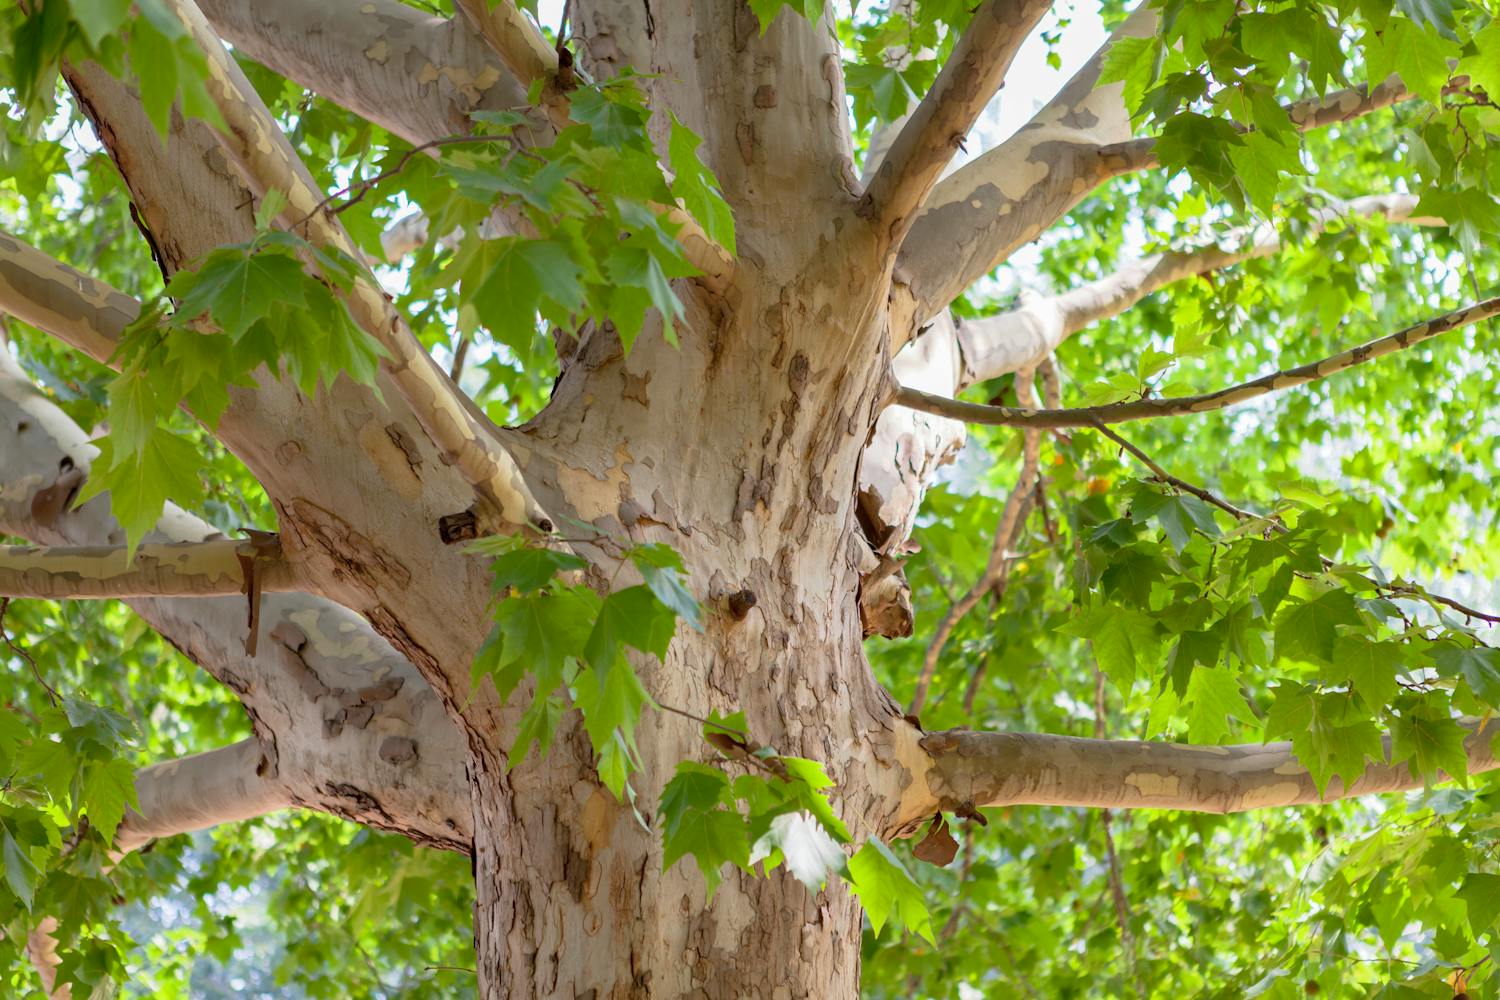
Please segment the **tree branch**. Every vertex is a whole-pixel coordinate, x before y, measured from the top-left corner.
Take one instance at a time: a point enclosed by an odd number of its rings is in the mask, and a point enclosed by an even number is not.
[[[7,233],[0,231],[0,310],[63,341],[101,363],[106,363],[116,348],[119,335],[140,313],[140,304],[135,299],[52,258]]]
[[[1369,114],[1417,98],[1398,76],[1393,76],[1372,88],[1368,84],[1332,91],[1319,98],[1310,98],[1284,105],[1288,118],[1297,131],[1302,132],[1344,123]],[[1155,137],[1142,137],[1100,146],[1097,150],[1103,180],[1161,166],[1155,148]],[[1463,93],[1469,89],[1468,77],[1456,77],[1441,90],[1444,95]]]
[[[1051,297],[1024,290],[1018,307],[1000,314],[955,322],[946,309],[895,356],[891,371],[899,384],[941,396],[955,395],[971,384],[1037,366],[1046,374],[1045,359],[1069,337],[1101,319],[1116,315],[1164,285],[1278,251],[1281,245],[1277,229],[1267,224],[1224,233],[1214,244],[1154,255],[1125,263],[1113,274]],[[860,465],[860,507],[872,537],[883,536],[887,550],[898,549],[909,537],[926,488],[940,466],[952,460],[964,446],[967,432],[960,421],[902,406],[889,406],[881,413]],[[1377,216],[1419,224],[1439,224],[1442,220],[1411,217],[1418,199],[1406,194],[1385,194],[1333,204],[1310,214],[1313,231],[1353,216]],[[901,595],[892,586],[881,597],[887,604]],[[884,617],[880,607],[866,615],[872,620]]]
[[[558,56],[510,0],[502,0],[490,11],[487,0],[460,3],[461,19],[430,18],[395,0],[377,0],[354,7],[275,0],[249,6],[245,0],[205,0],[199,6],[214,28],[235,46],[277,72],[418,146],[472,129],[471,110],[525,107],[528,83],[540,75],[550,80],[540,97],[550,120],[538,123],[531,140],[568,123],[566,91],[557,85]],[[712,291],[723,292],[732,277],[735,261],[685,212],[675,206],[656,206],[667,212],[688,260],[703,273],[697,279]]]
[[[415,145],[469,129],[471,111],[522,107],[526,102],[526,85],[513,76],[463,21],[431,15],[394,0],[201,0],[199,5],[217,33],[250,58]]]
[[[248,633],[245,597],[131,598],[126,603],[188,658],[231,689],[247,709],[266,762],[264,776],[286,790],[302,806],[401,834],[419,843],[460,851],[470,850],[472,815],[464,769],[465,742],[433,690],[410,664],[359,615],[324,598],[302,593],[266,593],[262,599],[256,653],[246,654]],[[0,350],[0,519],[0,532],[60,545],[105,545],[121,536],[105,494],[77,507],[73,502],[96,452],[80,428],[25,380],[8,351]],[[148,541],[198,542],[215,537],[215,528],[170,503]]]
[[[1281,236],[1270,222],[1226,232],[1212,243],[1183,250],[1155,254],[1126,262],[1113,274],[1050,297],[1030,296],[1018,310],[965,321],[957,331],[965,368],[963,385],[986,380],[1034,364],[1056,349],[1064,340],[1099,320],[1119,315],[1150,294],[1170,284],[1223,269],[1245,261],[1273,255],[1282,249]],[[1419,200],[1413,195],[1395,193],[1362,197],[1335,203],[1310,213],[1308,233],[1315,233],[1354,217],[1377,217],[1419,225],[1444,225],[1443,219],[1411,216]]]
[[[298,565],[284,560],[278,542],[218,539],[195,542],[142,544],[132,556],[126,546],[0,546],[0,596],[53,599],[114,599],[149,596],[207,597],[248,593],[252,585],[263,593],[295,591],[306,584]]]
[[[1200,395],[1160,399],[1151,398],[1099,406],[1054,410],[1027,409],[968,403],[904,387],[897,391],[895,403],[966,422],[989,425],[1049,428],[1084,427],[1218,410],[1286,388],[1308,384],[1499,314],[1500,297],[1494,297],[1415,325],[1316,362],[1275,372],[1231,387]]]
[[[279,782],[261,773],[268,770],[259,741],[252,738],[214,750],[149,766],[136,772],[135,783],[139,809],[128,810],[115,836],[115,850],[122,855],[138,849],[150,841],[260,816],[295,805],[292,798]]]
[[[389,352],[384,368],[432,440],[475,489],[484,504],[488,531],[513,532],[531,524],[548,531],[552,524],[531,495],[514,460],[471,414],[466,398],[447,380],[371,276],[363,274],[344,297],[357,323]],[[206,88],[229,129],[218,138],[251,187],[262,193],[275,190],[287,196],[283,222],[298,223],[314,246],[333,247],[357,258],[355,247],[331,214],[317,209],[324,197],[283,133],[192,0],[171,0],[171,5],[187,27],[210,67]]]
[[[897,246],[909,227],[913,216],[1003,80],[1017,51],[1051,5],[1047,0],[983,0],[927,94],[911,114],[878,167],[856,211],[876,225],[889,246]]]
[[[915,779],[903,792],[897,824],[905,828],[940,810],[951,810],[965,804],[981,807],[1036,805],[1132,809],[1167,809],[1224,814],[1266,808],[1307,805],[1422,787],[1423,781],[1404,763],[1369,762],[1363,774],[1350,785],[1333,776],[1322,794],[1287,742],[1215,746],[1094,739],[1026,733],[993,733],[956,730],[921,735],[913,728],[899,754]],[[1500,731],[1500,719],[1463,721],[1469,774],[1485,773],[1498,767],[1491,742]],[[1385,760],[1390,760],[1390,737],[1383,738]]]
[[[559,79],[560,64],[559,55],[512,0],[455,0],[455,8],[483,39],[485,43],[525,88],[537,81],[543,81],[541,98],[544,108],[560,130],[567,125],[569,115],[566,91],[569,81]],[[568,63],[568,73],[571,74],[571,56]]]
[[[1102,183],[1114,177],[1155,166],[1154,139],[1135,140],[1121,83],[1097,84],[1109,46],[1123,37],[1146,37],[1155,30],[1157,14],[1143,3],[1062,89],[1057,96],[1012,137],[978,157],[935,186],[900,249],[892,298],[892,347],[897,350],[918,326],[1020,247],[1040,234]],[[1395,77],[1370,89],[1360,86],[1284,106],[1294,126],[1303,131],[1349,120],[1412,97]]]

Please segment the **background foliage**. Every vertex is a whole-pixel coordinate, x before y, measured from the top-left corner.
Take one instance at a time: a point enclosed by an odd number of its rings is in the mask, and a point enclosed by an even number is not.
[[[1318,779],[1358,771],[1390,732],[1394,757],[1427,774],[1461,768],[1454,714],[1488,715],[1500,702],[1500,658],[1491,626],[1397,588],[1412,580],[1482,609],[1496,607],[1494,329],[1485,323],[1332,379],[1230,411],[1127,428],[1124,435],[1170,471],[1289,528],[1235,520],[1167,486],[1090,430],[1044,439],[1044,501],[1024,525],[1008,587],[961,622],[938,672],[923,724],[1208,742],[1289,738]],[[970,316],[1009,306],[1022,288],[1057,292],[1110,272],[1127,258],[1266,219],[1283,231],[1283,253],[1174,286],[1066,343],[1058,357],[1068,404],[1205,390],[1330,353],[1496,289],[1500,118],[1484,94],[1500,93],[1500,29],[1490,2],[1166,0],[1161,35],[1117,46],[1105,74],[1124,82],[1142,134],[1157,135],[1164,168],[1108,185],[956,306]],[[960,858],[943,870],[870,845],[848,869],[868,889],[864,979],[869,996],[1446,996],[1495,990],[1500,903],[1495,779],[1480,778],[1402,798],[1233,817],[1017,808],[959,824]],[[470,885],[466,863],[320,816],[279,816],[160,844],[106,873],[103,852],[137,766],[248,734],[238,706],[123,609],[25,602],[8,608],[0,690],[2,973],[12,996],[37,988],[18,943],[38,912],[62,919],[67,975],[86,985],[128,976],[127,995],[420,996],[468,994]],[[377,269],[423,342],[446,362],[468,341],[461,383],[500,422],[527,418],[545,402],[557,370],[549,329],[609,317],[629,342],[645,308],[675,311],[668,281],[688,268],[653,204],[681,198],[712,236],[732,246],[732,221],[680,124],[654,152],[630,81],[579,93],[574,128],[546,150],[523,150],[505,113],[483,122],[490,139],[424,154],[248,61],[245,69],[372,258],[386,225],[419,206],[440,233],[467,228],[456,247],[433,241],[400,267]],[[208,117],[200,61],[155,0],[50,0],[33,13],[0,13],[5,100],[0,220],[43,250],[150,301],[164,292],[113,170],[55,74],[58,58],[89,56],[137,79],[159,125],[173,102]],[[188,500],[223,530],[275,523],[256,483],[174,404],[186,398],[207,418],[222,387],[182,354],[188,309],[139,333],[145,365],[118,377],[14,322],[6,329],[28,371],[76,420],[140,457],[167,439],[134,529],[166,495]],[[279,356],[309,390],[338,371],[369,378],[373,349],[344,324],[334,293],[348,261],[304,273],[297,245],[267,243],[223,251],[169,291],[190,302],[195,280],[219,336],[235,345],[229,380]],[[958,469],[929,496],[908,569],[917,609],[916,639],[868,645],[878,677],[901,699],[910,695],[930,629],[979,572],[1020,459],[1017,433],[978,429]],[[860,145],[925,92],[968,14],[952,0],[836,8],[852,111]],[[785,802],[817,810],[817,775],[775,804],[688,767],[665,807],[669,853],[693,853],[711,881],[721,863],[740,862]],[[1396,72],[1419,99],[1326,131],[1296,134],[1277,105]],[[1338,198],[1408,190],[1450,225],[1426,230],[1361,219],[1309,236],[1308,213]],[[643,601],[651,614],[604,652],[585,649],[602,610],[574,629],[573,669],[609,670],[623,643],[651,651],[691,609],[666,589]],[[619,747],[609,783],[626,795],[631,736],[645,696],[625,684],[595,743]],[[496,198],[519,200],[538,238],[481,242],[478,224]],[[760,18],[819,15],[822,3],[754,0]],[[515,608],[562,594],[550,571],[518,587]],[[247,271],[235,315],[213,268]],[[504,684],[504,617],[493,659],[476,665]],[[311,330],[335,330],[302,359],[287,355]],[[920,882],[929,916],[892,873],[904,868]],[[1013,394],[1008,378],[974,388],[976,400]],[[577,688],[558,659],[559,698]],[[1458,73],[1475,86],[1444,94]]]

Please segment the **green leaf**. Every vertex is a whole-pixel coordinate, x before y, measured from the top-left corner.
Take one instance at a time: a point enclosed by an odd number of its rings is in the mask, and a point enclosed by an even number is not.
[[[600,774],[606,785],[618,798],[622,797],[626,778],[633,767],[631,750],[634,744],[634,734],[643,708],[650,699],[628,659],[620,652],[607,665],[580,672],[574,680],[574,703],[583,717],[585,730],[601,759]]]
[[[1325,662],[1332,657],[1339,626],[1360,624],[1357,606],[1352,597],[1344,590],[1331,590],[1312,600],[1294,603],[1283,608],[1277,616],[1275,624],[1275,641],[1278,655],[1288,657],[1301,656]]]
[[[1125,104],[1134,117],[1141,105],[1143,96],[1155,80],[1160,67],[1161,44],[1158,38],[1122,36],[1111,42],[1104,58],[1099,79],[1100,86],[1123,81],[1123,96]]]
[[[1137,494],[1131,509],[1132,519],[1141,524],[1154,519],[1159,523],[1175,549],[1180,553],[1191,540],[1194,531],[1200,531],[1210,537],[1217,537],[1220,532],[1211,507],[1197,497],[1189,495],[1175,495],[1146,490]]]
[[[1409,89],[1430,103],[1440,104],[1442,90],[1450,76],[1449,59],[1458,57],[1458,47],[1446,41],[1435,31],[1408,20],[1392,18],[1380,33],[1367,32],[1364,41],[1366,62],[1371,83],[1384,80],[1394,73],[1398,74]]]
[[[1471,81],[1490,95],[1500,94],[1500,20],[1493,20],[1472,37],[1474,53],[1461,59],[1456,72],[1470,76]]]
[[[680,556],[669,546],[660,543],[638,546],[630,550],[630,558],[657,599],[697,631],[703,631],[700,606],[686,586],[683,578],[684,568]]]
[[[6,881],[16,896],[29,911],[32,907],[36,888],[42,878],[42,872],[32,860],[28,852],[15,839],[7,829],[3,835],[3,855]]]
[[[523,547],[497,556],[491,565],[494,589],[502,594],[508,587],[524,593],[539,590],[551,583],[558,573],[587,568],[587,561],[573,554],[549,548]]]
[[[922,892],[899,859],[878,838],[870,837],[848,862],[846,878],[870,920],[872,929],[877,938],[888,921],[897,927],[919,935],[932,944],[936,944],[929,913]]]
[[[1393,643],[1378,643],[1361,636],[1340,636],[1335,642],[1330,669],[1323,674],[1333,683],[1347,683],[1371,710],[1378,710],[1388,705],[1397,693],[1397,676],[1401,647]]]
[[[123,817],[126,806],[137,807],[133,768],[128,761],[116,758],[91,767],[86,774],[82,787],[83,806],[92,826],[101,830],[107,843],[113,845],[114,835]]]
[[[1428,25],[1443,37],[1456,40],[1454,5],[1453,0],[1396,0],[1397,7],[1410,18],[1419,24]]]
[[[1253,720],[1254,716],[1241,691],[1237,676],[1227,668],[1200,668],[1194,670],[1187,686],[1186,698],[1189,738],[1193,743],[1216,744],[1230,734],[1229,719],[1236,718],[1245,721]]]
[[[697,153],[701,140],[672,114],[668,147],[670,166],[675,176],[672,185],[673,194],[682,199],[685,208],[701,226],[708,237],[733,255],[736,251],[732,213],[721,192],[718,180],[702,162]]]
[[[1480,645],[1465,647],[1449,643],[1444,643],[1431,648],[1431,654],[1439,675],[1446,677],[1461,677],[1477,699],[1493,707],[1500,707],[1500,650]]]
[[[179,315],[185,319],[194,319],[206,314],[225,335],[236,341],[257,322],[265,318],[277,303],[297,308],[307,305],[303,286],[310,280],[299,261],[280,252],[258,252],[231,248],[211,253],[194,272],[175,275],[168,292],[179,299]]]
[[[789,8],[809,21],[815,23],[821,19],[823,13],[825,0],[749,0],[749,7],[759,20],[762,36],[783,7]]]
[[[726,863],[732,863],[743,868],[749,865],[749,845],[744,817],[723,807],[722,801],[729,788],[728,778],[715,769],[684,761],[662,792],[660,814],[663,820],[663,872],[688,854],[692,856],[706,882],[708,895],[711,900],[721,880],[721,868]]]
[[[69,0],[75,22],[91,47],[98,49],[103,41],[117,32],[129,16],[132,0]]]
[[[539,695],[550,692],[562,681],[565,662],[570,658],[581,658],[595,616],[596,598],[584,588],[573,588],[553,594],[525,594],[501,600],[496,611],[493,639],[480,650],[473,667],[476,679],[487,674],[491,676],[503,701],[529,673],[536,675]]]
[[[1436,780],[1441,772],[1461,781],[1467,776],[1467,758],[1464,742],[1466,732],[1454,719],[1417,706],[1403,708],[1392,728],[1392,751],[1393,763],[1408,759],[1411,772],[1429,782]]]
[[[623,643],[660,659],[664,658],[675,630],[675,615],[664,607],[645,586],[635,586],[614,592],[604,600],[585,644],[584,659],[597,669],[602,669],[612,662]]]
[[[79,503],[103,492],[109,493],[112,512],[125,531],[127,547],[132,554],[145,535],[154,529],[169,498],[188,509],[200,504],[205,494],[198,474],[205,461],[193,442],[164,428],[155,427],[137,454],[116,458],[116,447],[111,436],[97,441],[100,450],[91,475],[80,492]]]
[[[1128,693],[1134,683],[1137,665],[1153,657],[1159,650],[1155,621],[1151,616],[1137,610],[1109,605],[1100,605],[1078,611],[1071,620],[1058,628],[1060,632],[1089,639],[1098,665],[1122,693]]]
[[[1469,925],[1476,938],[1490,930],[1500,917],[1500,875],[1488,873],[1469,872],[1456,894],[1466,905]]]

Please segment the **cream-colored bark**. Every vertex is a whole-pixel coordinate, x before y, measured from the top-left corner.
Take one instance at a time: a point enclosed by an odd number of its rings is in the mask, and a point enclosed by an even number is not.
[[[914,211],[922,204],[1004,78],[1017,51],[1052,4],[1047,0],[986,0],[979,5],[927,94],[909,115],[871,179],[858,209],[896,247],[909,228]]]
[[[372,275],[359,276],[343,299],[357,323],[389,353],[383,367],[445,459],[456,465],[481,497],[480,519],[490,531],[518,531],[529,525],[549,530],[552,523],[535,503],[512,459],[476,419],[466,400],[426,352]],[[191,0],[171,0],[169,5],[183,21],[208,63],[207,90],[229,129],[219,137],[248,185],[262,194],[277,190],[286,200],[280,219],[316,246],[334,248],[357,257],[356,249],[334,217],[323,210],[324,196],[253,88]]]
[[[122,855],[143,847],[150,841],[262,816],[294,805],[294,798],[277,779],[257,739],[248,739],[225,747],[152,765],[135,772],[135,786],[138,808],[128,809],[115,835],[114,849]]]
[[[113,599],[146,596],[223,596],[250,592],[252,579],[257,588],[267,593],[297,590],[305,583],[296,566],[284,560],[276,542],[219,539],[210,541],[143,544],[133,554],[124,546],[0,546],[0,596],[57,599]]]
[[[134,598],[126,603],[206,672],[235,691],[251,718],[266,765],[264,777],[285,792],[291,803],[401,833],[421,842],[464,851],[470,850],[471,820],[463,769],[464,741],[419,673],[358,615],[325,599],[306,594],[266,594],[261,598],[256,651],[249,654],[246,597]],[[109,545],[123,538],[104,495],[78,507],[73,503],[96,452],[80,429],[24,379],[5,349],[0,351],[0,532],[60,545]],[[223,538],[210,525],[171,504],[147,541],[202,543]]]
[[[1095,739],[1023,733],[986,733],[955,730],[923,734],[910,727],[901,736],[901,756],[910,776],[901,793],[901,803],[890,821],[892,829],[910,829],[939,809],[1036,805],[1100,808],[1162,809],[1220,813],[1305,805],[1422,787],[1425,781],[1404,762],[1390,764],[1391,740],[1383,738],[1383,761],[1368,760],[1362,774],[1351,783],[1332,776],[1322,792],[1286,742],[1214,746]],[[1500,720],[1465,720],[1468,774],[1481,774],[1499,767],[1493,748]]]

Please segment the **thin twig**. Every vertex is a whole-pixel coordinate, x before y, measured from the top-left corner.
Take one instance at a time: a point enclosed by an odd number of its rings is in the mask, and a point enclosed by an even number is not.
[[[466,334],[461,337],[453,357],[449,373],[450,378],[456,385],[459,381],[463,371],[467,353],[472,339]]]
[[[420,144],[404,152],[395,165],[384,170],[371,177],[356,181],[330,194],[319,202],[304,216],[288,228],[293,230],[306,224],[333,202],[341,198],[348,198],[344,202],[331,209],[329,214],[337,215],[358,203],[375,185],[398,174],[418,155],[435,148],[456,145],[514,141],[507,135],[484,135],[456,134],[437,138]]]
[[[925,654],[923,664],[908,711],[912,715],[919,715],[924,704],[940,657],[947,642],[958,624],[1007,573],[1010,560],[1009,552],[1030,508],[1037,471],[1041,437],[1040,430],[1028,429],[1023,432],[1022,461],[1020,472],[1002,510],[985,570],[970,589],[952,604],[936,630]],[[1029,374],[1015,379],[1018,400],[1024,404],[1035,401],[1032,383]]]
[[[38,666],[29,651],[19,645],[10,634],[5,625],[5,619],[12,599],[4,596],[0,601],[0,638],[11,651],[27,663],[34,678],[45,691],[52,705],[57,706],[61,699],[58,691],[43,678]]]
[[[1426,341],[1440,335],[1500,315],[1500,297],[1491,297],[1312,363],[1285,369],[1230,387],[1199,395],[1167,398],[1147,398],[1099,406],[1062,409],[1015,408],[971,403],[900,386],[893,403],[972,424],[1042,428],[1088,427],[1138,420],[1210,412],[1290,387],[1307,384]]]
[[[1093,428],[1113,441],[1151,470],[1157,480],[1191,494],[1231,515],[1238,520],[1256,519],[1260,516],[1235,506],[1204,489],[1170,474],[1142,451],[1102,423],[1094,423]],[[1267,520],[1276,520],[1273,515]],[[1285,525],[1279,530],[1286,531]]]
[[[1168,473],[1145,453],[1116,433],[1101,424],[1094,424],[1093,428],[1108,437],[1152,471],[1155,479],[1189,493],[1222,510],[1241,521],[1262,520],[1276,533],[1287,534],[1291,530],[1275,515],[1259,515],[1235,506],[1203,488]],[[1409,584],[1385,584],[1365,574],[1356,574],[1355,578],[1376,592],[1384,595],[1424,601],[1445,606],[1471,620],[1476,619],[1500,625],[1500,615],[1475,609],[1447,596],[1432,593],[1423,588]],[[1330,569],[1337,564],[1328,557],[1320,555],[1320,560],[1325,569]]]
[[[1130,925],[1130,908],[1124,885],[1121,867],[1112,832],[1112,811],[1106,807],[1100,813],[1108,870],[1108,878],[1129,977],[1136,981],[1138,996],[1148,996],[1139,973],[1136,940]],[[1095,665],[1095,738],[1101,740],[1107,738],[1105,683],[1104,673]]]

